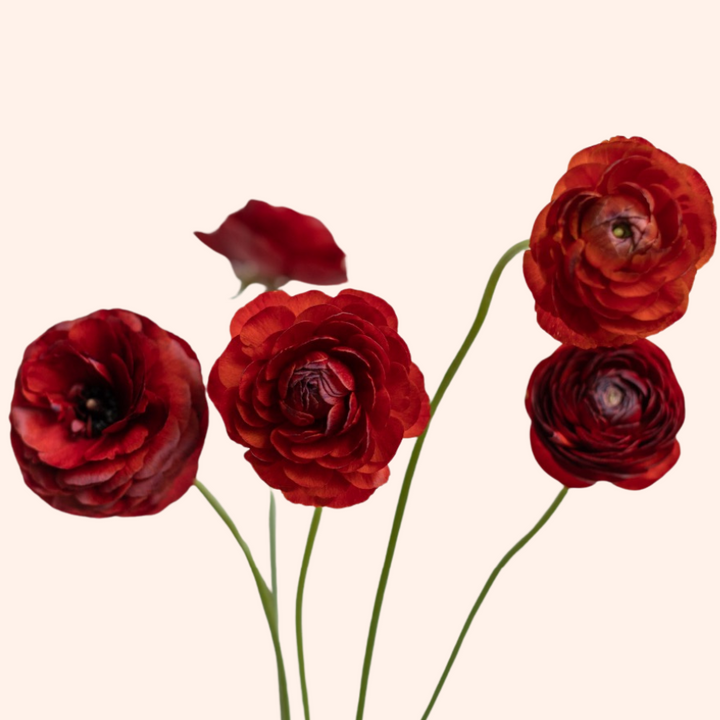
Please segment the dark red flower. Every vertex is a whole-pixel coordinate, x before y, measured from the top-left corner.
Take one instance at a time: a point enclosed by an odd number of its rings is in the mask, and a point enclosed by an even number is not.
[[[632,344],[616,348],[583,349],[564,344],[536,367],[530,379],[526,397],[526,408],[532,420],[531,443],[536,460],[547,473],[568,487],[586,487],[598,481],[609,481],[622,488],[636,490],[646,488],[665,474],[677,461],[681,450],[675,436],[684,422],[684,398],[667,356],[649,340],[639,340]]]
[[[291,297],[282,291],[263,293],[236,313],[231,324],[232,340],[211,371],[207,391],[222,416],[231,439],[251,449],[244,455],[267,485],[282,491],[288,500],[305,505],[345,507],[364,501],[389,478],[389,465],[403,437],[419,436],[429,422],[429,405],[422,374],[410,357],[409,349],[397,333],[397,319],[391,307],[377,296],[354,290],[343,290],[335,299],[315,290]]]
[[[199,363],[189,344],[141,315],[119,309],[98,311],[86,317],[53,326],[27,348],[18,373],[10,415],[12,445],[27,485],[53,507],[70,513],[94,517],[146,515],[156,513],[183,495],[193,483],[207,428],[208,413]]]
[[[554,190],[551,201],[538,216],[531,235],[530,248],[524,255],[524,275],[535,299],[539,325],[558,340],[582,347],[618,346],[661,331],[684,315],[697,269],[709,260],[715,247],[716,227],[711,194],[700,175],[643,139],[617,137],[576,153]]]
[[[297,280],[318,285],[330,285],[346,282],[345,254],[336,244],[330,232],[319,220],[284,207],[275,207],[261,201],[250,200],[244,208],[228,217],[218,230],[210,234],[195,232],[196,236],[209,247],[229,259],[236,275],[241,281],[241,290],[251,283],[259,282],[269,289],[276,289],[290,280]]]

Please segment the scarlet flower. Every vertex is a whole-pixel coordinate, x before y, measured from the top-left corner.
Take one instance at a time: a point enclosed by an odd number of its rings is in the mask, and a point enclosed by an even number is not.
[[[403,437],[415,437],[423,431],[429,420],[429,402],[420,370],[411,360],[408,348],[397,332],[397,318],[391,307],[378,297],[356,290],[343,290],[335,299],[315,290],[292,297],[281,291],[264,293],[236,313],[231,324],[232,340],[212,369],[208,383],[208,394],[222,416],[231,439],[249,448],[245,456],[265,483],[281,491],[292,502],[314,506],[345,507],[364,501],[389,478],[389,464]]]
[[[297,280],[318,285],[330,285],[346,282],[345,254],[336,244],[334,238],[324,224],[314,218],[284,207],[275,207],[261,201],[250,200],[244,208],[229,216],[217,231],[208,234],[196,231],[196,236],[209,247],[228,258],[236,275],[241,281],[241,291],[248,285],[255,282],[263,284],[269,289],[277,289],[290,280]]]
[[[563,345],[537,366],[531,376],[526,395],[526,408],[532,420],[531,444],[536,460],[545,471],[567,487],[586,487],[598,481],[608,481],[624,489],[639,490],[653,484],[673,466],[679,457],[680,449],[676,436],[684,421],[684,398],[667,356],[650,341],[642,339],[632,344],[616,348],[581,349],[571,345]]]
[[[82,318],[53,326],[27,348],[18,372],[10,416],[12,445],[27,485],[53,507],[69,513],[94,517],[146,515],[156,513],[183,495],[194,481],[208,423],[208,410],[197,356],[186,342],[142,316],[127,310],[100,310]]]
[[[582,347],[619,346],[659,332],[684,315],[696,272],[711,256],[715,247],[716,225],[710,191],[699,174],[642,138],[616,137],[576,153],[556,187],[551,200],[534,223],[529,249],[524,256],[524,275],[535,300],[539,325],[558,340]]]

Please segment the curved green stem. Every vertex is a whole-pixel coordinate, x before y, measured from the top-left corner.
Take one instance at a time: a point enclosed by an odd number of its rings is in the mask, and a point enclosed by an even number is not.
[[[322,513],[322,507],[316,507],[312,518],[298,583],[296,602],[296,634],[298,659],[302,696],[305,720],[310,720],[309,699],[307,687],[305,668],[302,623],[302,610],[305,582],[312,552]]]
[[[225,523],[235,538],[244,553],[256,583],[262,604],[268,623],[276,656],[280,702],[281,720],[290,720],[290,710],[286,676],[278,629],[278,620],[274,594],[268,587],[256,565],[249,547],[242,538],[235,524],[219,502],[209,490],[197,478],[193,483]]]
[[[271,490],[270,495],[269,524],[269,537],[270,553],[271,575],[271,591],[273,599],[273,605],[276,618],[279,626],[278,599],[277,576],[276,541],[276,507],[274,495]]]
[[[517,552],[523,548],[546,523],[558,507],[568,492],[568,488],[564,486],[551,505],[532,529],[524,536],[507,552],[496,566],[490,575],[471,610],[459,636],[429,704],[421,720],[427,720],[434,705],[440,693],[473,620],[488,592],[502,569]]]
[[[496,288],[500,277],[507,264],[518,254],[529,248],[529,239],[515,244],[506,251],[497,263],[490,275],[475,319],[462,345],[445,374],[431,403],[433,415],[479,332],[485,320]]]
[[[363,716],[372,657],[383,600],[401,525],[413,477],[419,457],[430,427],[430,423],[416,442],[413,448],[400,493],[379,583],[369,630],[362,673],[356,720],[362,720]],[[431,403],[432,418],[438,406],[484,323],[496,286],[505,267],[513,257],[529,247],[529,241],[523,241],[512,246],[500,259],[491,273],[475,319],[462,345],[445,374]]]

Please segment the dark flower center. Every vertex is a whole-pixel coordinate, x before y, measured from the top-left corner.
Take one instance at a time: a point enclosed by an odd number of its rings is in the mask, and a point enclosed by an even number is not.
[[[347,389],[342,386],[330,371],[329,373],[322,363],[311,363],[295,371],[290,382],[289,395],[290,401],[294,407],[317,418],[324,417],[332,406],[347,394]]]
[[[632,380],[620,374],[614,373],[608,376],[601,377],[596,380],[592,394],[594,403],[600,413],[611,424],[637,421],[642,410],[641,391]]]
[[[601,406],[607,409],[612,409],[621,404],[625,396],[625,392],[621,388],[612,383],[608,385],[598,393],[598,398]]]
[[[616,240],[611,240],[618,254],[629,255],[637,252],[640,247],[645,247],[646,233],[648,225],[647,219],[643,217],[634,217],[630,218],[619,218],[611,223],[611,231],[612,235]]]
[[[305,369],[303,369],[294,374],[291,385],[291,396],[294,406],[315,416],[322,415],[325,404],[319,391],[322,379],[319,373]]]
[[[103,386],[94,385],[74,388],[71,394],[76,417],[82,424],[87,436],[92,437],[99,435],[102,431],[120,418],[120,411],[116,400],[110,388]]]
[[[658,230],[656,220],[635,199],[618,196],[609,196],[600,199],[592,205],[582,220],[581,231],[586,240],[611,255],[625,257],[645,252],[657,242]]]
[[[632,237],[633,233],[629,223],[625,221],[620,221],[613,224],[612,232],[615,237],[620,239],[624,239]]]

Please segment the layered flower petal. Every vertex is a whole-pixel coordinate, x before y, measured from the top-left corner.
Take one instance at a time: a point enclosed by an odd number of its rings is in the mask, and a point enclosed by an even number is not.
[[[365,291],[345,290],[334,298],[315,290],[292,297],[281,291],[265,293],[238,311],[231,323],[232,340],[209,374],[208,393],[221,414],[230,438],[249,448],[245,456],[262,479],[292,502],[317,506],[344,507],[364,501],[389,478],[388,462],[393,458],[403,437],[415,437],[425,429],[431,413],[422,373],[412,361],[406,345],[397,333],[397,317],[389,304]]]
[[[697,270],[713,255],[716,239],[716,225],[711,194],[700,175],[643,139],[617,137],[584,150],[574,156],[565,175],[557,183],[550,204],[543,209],[533,227],[529,249],[524,256],[524,274],[535,300],[539,325],[558,340],[583,347],[620,346],[661,331],[683,316]]]
[[[631,344],[616,348],[583,349],[565,344],[538,365],[531,376],[526,395],[526,407],[531,419],[531,445],[535,458],[546,472],[568,487],[586,487],[598,481],[608,481],[626,489],[638,490],[649,486],[665,474],[677,461],[680,451],[676,436],[684,420],[684,397],[666,355],[650,341],[642,339]]]
[[[194,481],[208,423],[207,401],[196,355],[186,342],[142,316],[123,310],[100,310],[86,317],[54,326],[28,347],[19,370],[10,414],[12,445],[27,485],[53,507],[70,513],[94,517],[146,515],[156,513],[184,494]]]

